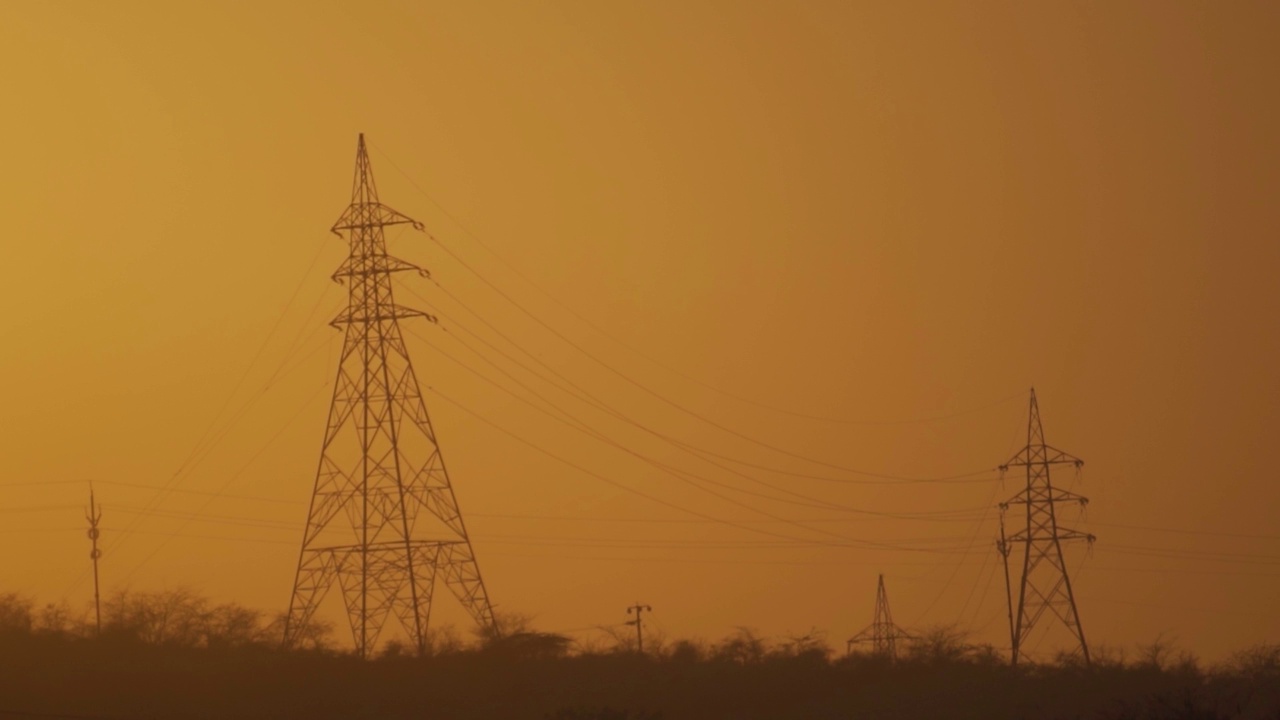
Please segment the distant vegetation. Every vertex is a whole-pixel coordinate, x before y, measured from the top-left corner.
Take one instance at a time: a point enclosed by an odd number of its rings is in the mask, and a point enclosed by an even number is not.
[[[279,620],[234,604],[217,605],[189,591],[115,594],[104,601],[101,637],[89,616],[60,605],[41,606],[19,595],[0,595],[0,717],[327,720],[527,719],[532,720],[640,720],[793,718],[890,720],[923,718],[1158,720],[1280,719],[1280,644],[1259,645],[1211,668],[1162,640],[1127,652],[1098,647],[1092,670],[1067,657],[1050,664],[1011,668],[993,647],[972,644],[954,628],[936,628],[908,646],[897,663],[869,655],[837,655],[819,632],[771,641],[743,628],[716,642],[646,638],[646,655],[635,653],[628,633],[583,645],[563,636],[532,630],[526,619],[506,617],[501,636],[465,636],[448,627],[434,634],[429,654],[420,658],[401,645],[389,644],[378,659],[363,663],[339,651],[328,628],[315,628],[302,649],[281,651]]]

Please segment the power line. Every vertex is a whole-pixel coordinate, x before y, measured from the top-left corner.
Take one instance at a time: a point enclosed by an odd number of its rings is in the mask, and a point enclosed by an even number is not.
[[[1093,521],[1093,525],[1105,527],[1180,534],[1225,537],[1248,539],[1280,540],[1280,535],[1260,534],[1250,534],[1230,532],[1195,530],[1180,528],[1159,527],[1127,524],[1100,522]]]
[[[1175,548],[1166,548],[1108,543],[1106,551],[1129,555],[1178,559],[1199,560],[1219,562],[1233,562],[1267,564],[1280,564],[1280,556],[1250,553],[1191,550]]]
[[[237,479],[246,470],[294,423],[319,395],[319,391],[328,387],[330,383],[327,381],[315,390],[312,395],[286,422],[278,431],[274,434],[252,455],[250,459],[224,481],[221,487],[224,489]],[[152,551],[125,576],[124,580],[127,581],[158,554],[168,543],[168,539],[157,544]],[[203,511],[218,496],[212,495],[202,504],[197,512]],[[192,520],[188,519],[182,526],[183,528]]]
[[[293,499],[226,493],[179,488],[172,488],[170,493],[203,496],[212,496],[220,499],[243,500],[290,505],[295,506],[305,504]],[[94,480],[98,484],[139,489],[158,490],[158,486],[145,484],[106,480]]]
[[[886,485],[944,482],[990,482],[975,476],[992,473],[994,468],[938,477],[910,477],[853,471],[858,474],[879,479],[853,478],[842,478],[804,473],[763,465],[724,454],[685,442],[669,436],[633,419],[578,384],[512,339],[439,283],[433,280],[439,289],[459,306],[515,348],[573,389],[567,389],[507,354],[455,319],[450,321],[517,366],[578,400],[660,439],[682,450],[696,455],[716,457],[745,466],[785,475],[839,483]],[[498,367],[492,360],[451,333],[454,340],[494,367]],[[749,477],[702,457],[703,461],[744,477]],[[411,293],[418,294],[410,288]]]
[[[732,429],[659,393],[629,376],[596,356],[543,321],[483,276],[428,232],[428,237],[464,267],[515,307],[567,344],[615,375],[664,403],[708,425],[753,444],[799,460],[857,475],[904,481],[925,479],[861,470],[833,463],[782,448]],[[446,294],[474,315],[478,316],[436,282]]]
[[[1024,395],[1022,391],[990,403],[966,410],[938,416],[906,420],[874,421],[828,417],[798,412],[770,405],[751,398],[731,393],[683,372],[655,358],[618,338],[584,316],[533,281],[466,226],[426,191],[392,159],[375,146],[388,161],[407,181],[471,239],[497,259],[520,279],[577,319],[590,327],[598,333],[642,358],[686,380],[734,400],[789,416],[837,424],[873,426],[878,425],[899,425],[932,423],[976,413],[1005,403]],[[467,266],[479,278],[478,273]]]
[[[624,491],[644,498],[656,503],[690,515],[747,531],[792,540],[798,540],[793,537],[705,514],[662,499],[624,484],[586,468],[551,452],[488,419],[434,388],[427,388],[438,396],[492,427],[526,445],[566,465]],[[912,551],[933,552],[925,549],[908,549]],[[896,548],[906,550],[907,548]]]
[[[176,472],[157,489],[156,493],[147,503],[147,509],[155,509],[171,495],[175,483],[190,472],[209,455],[247,413],[282,377],[286,376],[327,344],[327,342],[313,349],[282,373],[282,371],[292,358],[291,354],[286,354],[275,370],[254,395],[247,399],[226,425],[205,445],[203,438]],[[145,512],[140,514],[119,534],[114,542],[108,547],[108,551],[115,551],[134,531],[147,516]],[[297,289],[264,342],[263,349],[268,343],[297,295]],[[68,594],[85,579],[85,574],[81,574],[64,594]],[[298,286],[299,291],[315,264],[315,258]],[[245,372],[246,377],[261,354],[261,348]],[[216,417],[220,416],[230,402],[231,395],[228,399]],[[239,382],[232,393],[239,389]]]
[[[408,291],[427,304],[432,310],[523,370],[579,401],[697,457],[702,461],[757,483],[762,481],[709,459],[714,457],[745,466],[795,477],[847,484],[904,485],[919,483],[969,482],[992,482],[995,478],[976,477],[994,472],[994,468],[946,476],[921,478],[868,473],[861,474],[880,479],[852,478],[837,478],[767,466],[720,453],[679,440],[635,420],[582,387],[528,350],[471,308],[437,281],[432,280],[442,293],[516,349],[544,368],[569,387],[559,384],[503,351],[480,335],[441,311],[409,286],[404,286]],[[459,338],[456,334],[450,333],[450,337],[482,360],[561,412],[567,413],[534,391],[482,353]],[[476,373],[474,369],[464,365],[471,372]],[[437,346],[431,346],[443,354]],[[449,356],[455,362],[460,362]]]
[[[503,513],[472,513],[472,517],[499,518],[525,520],[570,521],[616,523],[662,523],[705,524],[713,521],[691,518],[627,518],[612,516],[598,517],[555,515]],[[797,518],[780,521],[768,520],[739,520],[745,524],[767,524],[777,522],[790,522],[815,523],[827,522],[842,523],[855,522],[855,519],[847,517],[822,517],[820,518]],[[951,522],[970,522],[975,518],[952,519],[948,518],[942,521]],[[864,519],[857,519],[856,522],[868,522]]]
[[[780,521],[789,523],[810,531],[814,530],[790,520],[779,518],[753,507],[698,486],[693,478],[737,492],[764,498],[773,501],[806,506],[840,510],[854,513],[887,517],[909,517],[919,519],[918,515],[899,514],[868,510],[825,501],[787,490],[739,473],[734,473],[765,486],[803,499],[809,502],[801,502],[765,495],[733,486],[662,463],[622,445],[609,438],[519,381],[508,373],[509,377],[522,387],[565,416],[569,421],[559,418],[491,379],[424,339],[430,347],[450,360],[489,383],[554,419],[605,444],[638,458],[656,468],[717,497]],[[832,536],[844,538],[836,533]]]
[[[933,600],[919,616],[917,624],[921,623],[938,603],[954,581],[959,572],[961,565],[957,563],[948,577],[942,588]],[[994,499],[997,488],[993,487],[992,492],[987,504],[987,509],[974,525],[968,541],[964,549],[965,553],[972,550],[977,541],[978,535],[987,518],[990,507],[990,502]]]

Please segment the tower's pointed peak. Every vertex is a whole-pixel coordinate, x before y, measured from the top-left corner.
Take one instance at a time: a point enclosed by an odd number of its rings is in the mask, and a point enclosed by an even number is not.
[[[367,203],[378,203],[377,191],[364,133],[360,132],[358,136],[356,164],[352,189],[352,204]]]
[[[1035,444],[1044,445],[1044,433],[1043,426],[1039,410],[1037,397],[1033,386],[1030,393],[1029,421],[1028,428],[1028,446]]]
[[[350,204],[331,228],[331,232],[341,235],[342,230],[368,229],[373,227],[397,224],[410,224],[417,229],[422,230],[421,223],[381,203],[378,194],[364,133],[358,133],[356,164],[353,179]]]

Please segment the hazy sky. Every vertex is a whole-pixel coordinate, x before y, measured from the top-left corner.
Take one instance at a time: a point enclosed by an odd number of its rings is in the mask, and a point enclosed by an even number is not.
[[[392,232],[392,252],[430,268],[436,281],[400,278],[399,302],[438,312],[442,325],[406,324],[411,350],[490,592],[500,611],[530,613],[545,631],[622,623],[628,603],[651,603],[654,628],[673,636],[719,637],[743,625],[773,636],[824,628],[835,645],[870,622],[876,573],[885,573],[897,621],[909,627],[960,621],[979,640],[1008,644],[993,504],[1017,492],[1019,479],[986,472],[957,483],[900,483],[836,468],[923,479],[994,469],[1025,440],[1027,388],[1037,387],[1049,442],[1087,460],[1083,473],[1054,479],[1093,499],[1086,516],[1062,519],[1100,539],[1068,550],[1086,633],[1094,645],[1144,643],[1164,632],[1209,658],[1280,635],[1280,492],[1272,450],[1280,422],[1278,245],[1280,6],[1264,2],[811,3],[31,2],[0,7],[6,280],[0,285],[0,519],[0,589],[82,605],[91,593],[82,507],[92,478],[105,509],[105,588],[189,588],[276,612],[287,604],[341,337],[325,325],[346,296],[329,278],[346,247],[326,230],[347,204],[357,132],[367,133],[383,201],[424,222],[430,234]],[[696,474],[682,480],[550,418],[565,411],[632,451]],[[618,421],[545,382],[553,370],[635,423]],[[700,461],[638,426],[735,460]],[[611,481],[723,522],[711,522],[621,490]],[[436,619],[462,620],[441,592]]]

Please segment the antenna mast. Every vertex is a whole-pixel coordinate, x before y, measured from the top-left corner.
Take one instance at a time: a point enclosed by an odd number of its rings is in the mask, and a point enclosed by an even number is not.
[[[96,627],[96,633],[101,636],[102,622],[100,598],[99,571],[99,563],[102,553],[98,546],[100,535],[99,524],[102,517],[101,509],[97,504],[91,483],[90,488],[90,502],[86,512],[86,518],[89,524],[87,535],[92,545],[90,556],[93,566],[94,588],[94,600]]]

